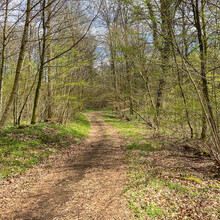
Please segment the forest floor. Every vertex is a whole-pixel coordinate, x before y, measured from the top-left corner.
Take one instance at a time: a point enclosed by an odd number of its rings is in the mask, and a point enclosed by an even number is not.
[[[135,218],[140,220],[151,219],[182,219],[215,220],[220,219],[220,177],[218,173],[218,168],[212,157],[200,149],[201,145],[199,140],[192,140],[184,138],[178,138],[177,136],[159,133],[149,129],[145,124],[140,121],[134,119],[130,121],[122,120],[110,111],[106,111],[103,115],[106,122],[110,123],[120,134],[124,141],[126,148],[126,161],[128,165],[127,180],[126,188],[124,189],[124,193],[129,202],[129,207]]]
[[[80,144],[73,145],[72,147],[65,150],[58,157],[57,155],[50,159],[50,165],[39,167],[28,172],[21,178],[16,178],[5,184],[0,185],[1,198],[0,209],[0,219],[43,219],[47,220],[52,219],[80,219],[84,220],[91,219],[131,219],[126,198],[123,195],[123,189],[126,182],[126,167],[123,161],[124,153],[121,147],[121,142],[115,130],[100,117],[100,113],[87,114],[91,125],[91,132],[87,140]]]
[[[49,157],[49,161],[36,166],[19,176],[0,181],[0,219],[71,219],[75,220],[80,219],[86,220],[91,219],[110,220],[127,219],[191,219],[216,220],[220,218],[220,181],[214,160],[203,152],[198,152],[198,141],[194,140],[190,141],[183,139],[156,134],[139,121],[124,121],[120,119],[109,110],[85,113],[91,124],[90,136],[84,141],[62,149],[59,153]],[[48,135],[54,134],[53,128],[47,129]],[[58,142],[59,146],[62,142],[62,135]]]

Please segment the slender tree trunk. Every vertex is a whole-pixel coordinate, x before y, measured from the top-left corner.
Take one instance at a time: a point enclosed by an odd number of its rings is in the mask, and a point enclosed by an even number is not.
[[[177,70],[178,78],[178,84],[180,88],[182,98],[183,98],[185,112],[188,126],[189,126],[190,131],[191,135],[191,138],[193,138],[194,132],[193,133],[193,128],[191,124],[189,114],[189,110],[187,108],[187,103],[185,95],[182,87],[181,78],[179,70]]]
[[[126,72],[127,78],[128,88],[129,98],[130,114],[133,115],[134,113],[134,108],[132,96],[133,96],[132,80],[131,74],[129,70],[129,63],[127,60],[125,64],[126,66]],[[125,54],[126,59],[128,59],[126,55]]]
[[[52,99],[51,82],[51,75],[52,73],[51,62],[48,62],[48,66],[47,79],[47,120],[51,120],[53,114],[52,111]],[[49,5],[48,9],[47,24],[47,35],[49,38],[50,40],[51,18],[51,8]],[[50,43],[48,39],[47,52],[47,60],[51,60],[51,41]],[[48,0],[48,3],[46,4],[50,5],[51,1],[52,0]]]
[[[43,9],[42,13],[43,27],[42,48],[40,64],[38,80],[37,86],[35,94],[34,103],[33,111],[32,115],[31,124],[35,124],[37,119],[37,112],[39,99],[40,95],[40,91],[42,82],[44,67],[46,52],[46,29],[45,12],[46,0],[44,0],[43,3]]]
[[[25,51],[26,42],[28,37],[28,31],[29,23],[31,0],[27,0],[27,4],[26,13],[25,23],[23,31],[22,39],[17,64],[15,75],[14,83],[13,86],[8,102],[6,105],[6,107],[2,115],[0,122],[0,128],[1,130],[7,120],[9,109],[10,111],[11,104],[12,104],[17,91],[21,71],[24,57]]]
[[[150,21],[151,19],[152,24],[151,28],[153,33],[153,38],[154,46],[156,51],[161,51],[161,46],[159,42],[159,40],[158,33],[159,33],[158,29],[157,20],[154,9],[153,8],[153,4],[152,6],[151,1],[147,1],[147,6],[149,11],[150,17]],[[162,88],[164,83],[165,86],[165,84],[164,80],[161,79],[159,83],[159,88],[157,92],[157,97],[155,101],[155,106],[154,104],[155,112],[154,121],[157,125],[158,128],[159,124],[158,119],[160,105],[161,101],[160,100],[161,94],[160,96],[161,90],[160,88],[162,83]]]
[[[194,16],[195,26],[197,30],[197,35],[199,43],[200,55],[200,66],[202,81],[202,89],[204,102],[207,109],[209,113],[210,120],[214,130],[216,131],[216,126],[214,118],[210,100],[209,95],[207,78],[206,78],[207,58],[207,41],[206,26],[204,8],[204,4],[205,4],[204,0],[201,0],[201,12],[200,14],[199,5],[199,0],[191,0],[193,9]],[[205,113],[203,110],[202,119],[202,129],[201,138],[204,139],[206,138],[207,122],[205,118]],[[202,25],[200,19],[200,15],[202,20]]]
[[[5,16],[3,30],[3,37],[2,46],[1,57],[0,74],[0,117],[1,115],[3,106],[2,105],[2,98],[3,82],[3,77],[5,61],[5,56],[6,42],[7,38],[6,37],[7,24],[8,16],[8,4],[9,4],[8,0],[6,0],[5,4],[6,4],[5,12]]]
[[[110,51],[110,57],[111,57],[110,61],[111,73],[113,77],[113,86],[115,91],[114,91],[116,94],[114,98],[116,103],[114,107],[115,107],[115,109],[116,113],[120,114],[119,106],[118,103],[119,101],[117,97],[118,92],[117,79],[115,64],[116,53],[116,49],[114,43],[112,42],[113,40],[111,35],[110,38],[110,43],[109,47]],[[110,29],[109,31],[109,36],[110,34]]]
[[[133,95],[132,80],[130,68],[131,68],[131,64],[129,59],[129,55],[126,50],[125,52],[124,50],[123,54],[125,59],[125,66],[126,76],[128,92],[129,104],[130,108],[129,106],[130,114],[133,115],[134,113],[134,106],[132,97]],[[125,48],[129,49],[128,34],[128,17],[127,10],[125,8],[121,8],[122,12],[121,14],[122,18],[122,22],[124,35]]]
[[[24,110],[27,103],[29,97],[36,82],[37,78],[37,73],[34,79],[34,81],[32,85],[29,90],[29,91],[24,100],[23,106],[22,106],[18,116],[18,126],[20,126],[22,114]]]
[[[182,32],[183,48],[183,55],[184,53],[185,57],[188,57],[188,52],[189,48],[187,40],[188,30],[187,32],[186,19],[186,14],[185,9],[186,5],[185,4],[187,3],[182,3]]]
[[[107,22],[107,26],[109,38],[109,42],[110,58],[110,63],[111,73],[113,80],[113,86],[115,95],[114,100],[116,104],[114,105],[115,111],[116,113],[120,115],[120,108],[118,102],[119,102],[118,97],[118,86],[117,81],[116,64],[115,66],[116,58],[116,48],[114,36],[114,25],[113,27],[114,21],[115,23],[117,19],[114,19],[112,26],[111,25],[109,20],[107,18],[106,24]]]
[[[36,82],[36,74],[34,77],[34,82],[33,82],[31,87],[29,89],[28,87],[31,83],[31,77],[28,77],[26,81],[25,87],[25,91],[29,90],[26,96],[27,97],[24,97],[23,103],[18,115],[17,126],[19,127],[21,123],[21,120],[23,112],[27,104],[28,99]],[[28,72],[31,76],[32,74],[32,66],[31,61],[32,59],[33,47],[32,43],[30,43],[28,49],[28,57],[29,61],[28,66]],[[32,41],[33,39],[33,28],[30,21],[29,28],[29,41]]]
[[[172,47],[172,51],[174,58],[174,59],[177,69],[178,83],[180,90],[181,95],[183,100],[185,113],[187,122],[188,125],[190,130],[191,137],[192,139],[194,135],[194,131],[190,120],[189,111],[187,107],[187,98],[186,98],[182,84],[182,75],[183,71],[181,71],[178,67],[177,58],[175,53],[175,49],[173,45]],[[185,18],[185,6],[183,2],[182,11],[182,35],[183,45],[182,52],[185,56],[186,58],[188,55],[188,48],[186,38],[187,32]]]

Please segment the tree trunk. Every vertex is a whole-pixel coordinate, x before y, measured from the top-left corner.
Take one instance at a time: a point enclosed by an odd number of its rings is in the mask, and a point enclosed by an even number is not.
[[[3,109],[2,102],[2,97],[3,81],[3,77],[5,61],[5,57],[6,41],[7,40],[6,37],[7,22],[8,16],[8,4],[9,4],[8,0],[6,0],[5,16],[3,30],[3,37],[2,46],[1,57],[0,74],[0,115],[1,117],[2,109]]]
[[[201,13],[200,15],[199,5],[199,0],[195,0],[194,4],[194,0],[191,0],[192,4],[194,17],[195,25],[197,31],[197,35],[199,43],[200,55],[200,68],[202,80],[202,90],[204,102],[209,114],[211,125],[212,123],[213,130],[217,131],[216,130],[216,126],[214,118],[210,100],[209,95],[207,77],[206,79],[207,53],[207,41],[206,26],[204,8],[204,0],[201,0]],[[206,138],[206,134],[207,122],[205,119],[205,114],[203,110],[202,121],[202,129],[201,138],[204,139]],[[201,16],[202,20],[202,25],[200,20],[200,16]]]
[[[46,51],[46,29],[45,12],[46,0],[44,0],[43,3],[42,19],[43,21],[43,30],[42,47],[41,58],[39,71],[38,80],[37,86],[35,94],[34,103],[33,111],[32,115],[31,124],[35,124],[37,119],[37,111],[40,94],[40,91],[42,82],[44,67]]]
[[[51,83],[51,75],[52,73],[51,62],[48,62],[48,66],[47,79],[47,120],[51,120],[53,114],[52,111],[52,100]],[[50,7],[51,0],[48,0],[48,3],[46,3],[50,6],[48,8],[47,25],[47,36],[50,36],[51,22],[51,12]],[[51,42],[48,42],[47,49],[47,60],[51,60]],[[49,38],[50,40],[50,37]]]
[[[171,14],[170,9],[171,11],[171,1],[169,0],[160,0],[161,8],[161,33],[163,38],[162,39],[162,44],[160,48],[161,54],[161,58],[162,66],[161,64],[162,72],[162,73],[160,77],[158,86],[156,102],[156,111],[157,117],[159,117],[163,101],[164,90],[165,88],[166,83],[165,78],[168,74],[169,68],[169,64],[171,48],[171,42],[172,38],[171,35],[170,30],[172,23]]]
[[[17,91],[21,71],[24,57],[25,51],[26,42],[28,37],[28,29],[29,25],[30,9],[31,4],[30,1],[32,0],[27,0],[26,16],[25,23],[23,31],[22,39],[21,43],[20,50],[18,58],[16,70],[14,82],[12,90],[7,104],[5,109],[2,115],[0,122],[0,128],[1,130],[7,120],[9,109],[10,111],[11,104],[12,104]]]

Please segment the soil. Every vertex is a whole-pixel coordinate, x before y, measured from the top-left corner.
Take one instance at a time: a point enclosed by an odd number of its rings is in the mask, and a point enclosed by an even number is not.
[[[118,136],[116,131],[102,119],[100,113],[93,113],[88,116],[91,126],[91,134],[85,142],[79,145],[73,145],[70,149],[63,151],[60,155],[50,159],[49,165],[44,165],[31,170],[21,177],[0,184],[0,219],[75,219],[81,219],[85,220],[90,219],[110,220],[117,219],[131,219],[128,212],[126,199],[123,195],[123,189],[126,182],[126,165],[122,162],[125,154],[122,148],[122,142]]]

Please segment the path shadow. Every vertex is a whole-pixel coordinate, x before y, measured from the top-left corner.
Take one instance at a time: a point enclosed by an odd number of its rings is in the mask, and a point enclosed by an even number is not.
[[[85,174],[89,172],[90,169],[93,173],[95,169],[101,170],[104,175],[105,170],[117,169],[122,163],[121,159],[114,157],[117,153],[117,149],[119,149],[114,143],[114,138],[109,135],[105,133],[102,121],[97,121],[94,117],[91,123],[96,126],[96,128],[99,133],[99,140],[93,141],[85,147],[87,149],[80,155],[76,155],[68,160],[62,168],[58,168],[54,174],[55,175],[59,175],[64,174],[65,177],[58,181],[54,184],[48,189],[38,192],[38,194],[35,193],[26,197],[25,200],[33,200],[32,204],[23,211],[21,210],[15,215],[15,219],[33,219],[37,220],[43,219],[47,220],[52,219],[55,217],[61,218],[65,217],[57,213],[57,210],[65,206],[65,205],[71,198],[80,199],[74,197],[74,193],[78,188],[81,181],[85,178]]]

